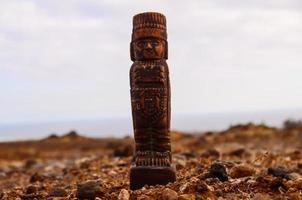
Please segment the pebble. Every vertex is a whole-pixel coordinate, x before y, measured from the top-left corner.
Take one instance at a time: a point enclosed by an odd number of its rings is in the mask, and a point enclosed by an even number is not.
[[[252,199],[253,200],[271,200],[271,197],[270,199],[269,195],[266,194],[256,193]]]
[[[297,180],[302,179],[301,175],[298,173],[292,172],[294,173],[291,173],[288,175],[291,180]]]
[[[162,199],[165,200],[176,200],[178,199],[178,195],[177,192],[174,191],[174,190],[167,188],[163,190],[162,195]]]
[[[298,192],[294,192],[296,193],[292,193],[289,195],[291,200],[302,200],[302,197],[300,193]]]
[[[54,187],[54,189],[53,187],[49,193],[49,196],[58,197],[63,197],[67,196],[67,194],[66,190],[60,187]]]
[[[179,200],[195,200],[196,198],[194,194],[183,194],[185,195],[180,195],[178,199]]]
[[[99,197],[103,194],[101,190],[100,189],[100,185],[98,181],[92,180],[88,180],[88,181],[80,183],[77,184],[77,197],[79,200],[86,199],[93,200],[97,197]]]
[[[134,149],[132,145],[128,144],[123,144],[125,145],[121,145],[115,148],[113,152],[113,155],[117,157],[128,157],[133,155],[133,153]]]
[[[179,189],[181,193],[188,192],[188,191],[190,187],[190,183],[188,182],[184,183],[183,185],[181,185]]]
[[[184,152],[180,154],[184,156],[188,159],[193,158],[195,158],[197,157],[197,154],[193,152]]]
[[[38,173],[34,173],[30,178],[30,183],[41,181],[42,181],[46,178],[44,176]]]
[[[226,169],[223,164],[217,163],[213,163],[210,168],[210,170],[208,176],[212,178],[217,178],[221,181],[223,182],[228,180],[228,175],[226,171]]]
[[[122,189],[119,194],[118,196],[118,200],[129,200],[130,196],[129,192],[127,191],[129,190],[123,189]]]
[[[24,165],[25,170],[26,169],[30,169],[34,167],[36,164],[37,166],[37,161],[33,159],[30,159],[26,161]]]
[[[240,149],[236,149],[230,152],[229,153],[230,156],[233,156],[242,157],[246,151],[244,148],[238,148]]]
[[[288,170],[284,169],[286,168],[280,167],[276,167],[274,168],[268,168],[267,173],[270,175],[277,177],[285,178],[286,179],[290,179],[289,173]]]
[[[220,156],[220,152],[215,149],[208,149],[208,150],[202,153],[201,156],[202,157],[206,158],[210,158],[210,157],[214,159],[218,159]]]
[[[0,179],[1,179],[6,177],[6,173],[4,172],[0,172]]]
[[[178,170],[183,169],[186,165],[186,161],[181,159],[178,159],[175,161],[176,165],[176,169]]]
[[[244,165],[238,165],[240,166],[236,166],[232,168],[231,167],[230,173],[230,177],[235,178],[240,178],[254,175],[255,174],[255,170],[251,167]]]
[[[55,161],[51,163],[50,163],[46,166],[44,167],[44,171],[49,172],[53,171],[57,169],[61,170],[65,168],[66,166],[66,165],[60,162],[55,162]]]
[[[204,181],[200,180],[199,180],[196,185],[196,191],[198,192],[202,192],[200,193],[204,192],[209,191],[209,187],[208,186]]]
[[[28,185],[30,186],[27,186],[25,192],[26,194],[30,194],[37,193],[38,190],[36,186],[32,185]]]

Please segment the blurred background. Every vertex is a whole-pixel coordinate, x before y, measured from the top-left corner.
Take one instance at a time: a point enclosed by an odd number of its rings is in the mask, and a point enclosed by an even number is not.
[[[0,141],[41,138],[53,133],[62,134],[72,129],[89,136],[102,137],[132,135],[132,129],[129,84],[129,71],[131,64],[129,49],[133,15],[147,11],[156,11],[165,14],[167,18],[169,49],[169,63],[172,94],[172,130],[195,131],[220,130],[226,128],[232,124],[252,122],[280,126],[286,118],[301,119],[302,112],[302,0],[245,0],[200,0],[179,1],[104,0],[70,1],[48,0],[0,0]]]

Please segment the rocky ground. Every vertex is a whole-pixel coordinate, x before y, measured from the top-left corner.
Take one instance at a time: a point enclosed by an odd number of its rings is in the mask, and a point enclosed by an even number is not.
[[[234,126],[222,132],[193,133],[171,132],[172,141],[173,161],[177,170],[177,181],[164,186],[147,186],[139,190],[133,191],[129,190],[129,168],[133,151],[133,138],[113,139],[102,139],[88,138],[81,136],[75,132],[71,132],[63,136],[52,135],[42,140],[4,143],[0,143],[0,199],[6,200],[19,199],[47,199],[51,200],[76,199],[116,199],[125,200],[129,199],[148,200],[183,200],[204,199],[208,200],[217,199],[252,199],[257,200],[280,199],[291,199],[295,200],[302,199],[302,126],[289,125],[282,129],[273,128],[262,125],[247,124]]]

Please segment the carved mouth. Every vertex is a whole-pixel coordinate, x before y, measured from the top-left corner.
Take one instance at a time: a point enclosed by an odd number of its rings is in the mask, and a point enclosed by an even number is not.
[[[144,56],[149,57],[151,57],[155,55],[154,51],[150,50],[144,50],[143,52]]]

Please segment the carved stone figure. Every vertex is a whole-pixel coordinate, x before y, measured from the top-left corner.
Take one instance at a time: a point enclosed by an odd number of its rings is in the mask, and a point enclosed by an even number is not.
[[[175,181],[176,177],[174,168],[172,166],[170,136],[170,91],[169,70],[166,61],[168,57],[168,48],[166,28],[166,17],[160,13],[148,12],[135,15],[133,18],[133,26],[132,39],[130,47],[131,55],[131,60],[134,62],[130,70],[130,84],[132,113],[135,143],[135,153],[130,172],[130,189],[137,189],[146,185],[164,184]]]

